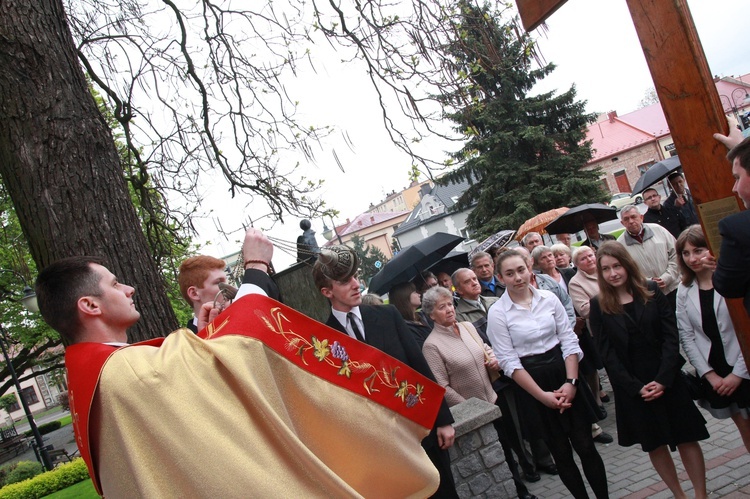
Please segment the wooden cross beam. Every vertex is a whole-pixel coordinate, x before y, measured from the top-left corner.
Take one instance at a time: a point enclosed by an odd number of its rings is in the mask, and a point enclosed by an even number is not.
[[[734,180],[731,174],[731,166],[725,157],[727,149],[712,138],[714,132],[728,133],[727,121],[686,0],[626,0],[674,142],[711,250],[718,257],[720,242],[717,226],[719,219],[743,209],[743,204],[731,191]],[[528,32],[538,26],[567,0],[516,0],[524,27]],[[726,300],[745,358],[750,358],[750,320],[740,299]]]

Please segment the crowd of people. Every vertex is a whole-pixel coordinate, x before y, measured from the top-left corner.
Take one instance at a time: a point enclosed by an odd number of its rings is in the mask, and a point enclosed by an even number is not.
[[[588,238],[574,248],[569,234],[561,234],[549,248],[537,232],[526,233],[517,248],[497,248],[473,254],[466,266],[449,273],[422,272],[416,280],[396,284],[388,293],[388,306],[378,295],[361,295],[356,252],[342,245],[323,248],[311,267],[314,284],[331,305],[326,328],[281,305],[277,286],[269,275],[274,246],[260,231],[248,229],[243,248],[245,275],[234,300],[253,294],[256,305],[282,311],[291,323],[317,331],[308,339],[299,334],[269,358],[271,340],[257,333],[234,332],[242,338],[227,339],[228,321],[216,326],[217,300],[226,281],[223,261],[208,256],[191,257],[180,266],[180,291],[195,313],[187,328],[156,342],[127,346],[126,329],[140,318],[131,298],[136,290],[120,283],[97,258],[79,257],[58,261],[42,271],[36,282],[40,308],[45,320],[66,338],[72,404],[76,417],[76,436],[98,491],[114,495],[159,495],[176,490],[158,476],[166,468],[190,486],[223,494],[238,486],[258,492],[285,489],[307,495],[370,495],[377,490],[392,495],[458,497],[447,451],[456,439],[450,407],[473,397],[498,406],[502,415],[493,423],[520,499],[535,499],[524,482],[538,482],[541,472],[557,475],[574,498],[588,498],[586,482],[597,498],[608,497],[607,470],[595,444],[614,442],[596,423],[607,416],[599,371],[607,370],[616,409],[617,442],[622,446],[639,445],[676,498],[685,497],[671,452],[677,450],[698,498],[706,497],[705,464],[699,441],[709,437],[705,421],[694,400],[714,417],[733,419],[746,448],[750,451],[750,377],[723,297],[743,297],[750,313],[750,239],[745,211],[722,223],[722,258],[712,258],[683,178],[671,178],[674,191],[662,206],[654,188],[645,190],[646,221],[636,206],[625,206],[619,214],[624,230],[618,238],[600,232],[595,219],[582,220]],[[433,402],[431,428],[418,428],[416,416],[394,417],[390,403],[351,398],[349,391],[304,389],[298,383],[328,383],[342,388],[358,354],[372,356],[377,349],[422,382],[397,384],[405,408],[418,404],[432,381],[446,390],[443,398]],[[146,451],[157,436],[131,424],[140,396],[148,408],[163,407],[158,435],[179,435],[182,416],[199,412],[208,433],[214,423],[240,417],[249,426],[233,439],[192,439],[183,465],[170,454],[168,437],[154,454]],[[750,138],[738,144],[727,138],[738,195],[750,205]],[[259,478],[250,473],[234,483],[244,461],[278,467],[280,474]],[[317,362],[339,368],[338,375],[328,377],[304,358],[307,342]],[[361,445],[379,438],[389,441],[371,456]],[[188,385],[196,387],[184,401],[166,403]],[[696,374],[685,373],[680,343]],[[210,402],[227,397],[229,410]],[[228,467],[218,456],[227,454],[234,464]],[[253,360],[243,359],[244,348],[254,352]],[[128,451],[143,457],[143,462],[127,457]],[[246,384],[247,370],[259,372]],[[389,384],[397,369],[382,377]],[[217,385],[200,383],[200,375]]]

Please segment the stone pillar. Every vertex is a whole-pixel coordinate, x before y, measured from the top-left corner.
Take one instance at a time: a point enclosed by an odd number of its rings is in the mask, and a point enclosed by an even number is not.
[[[507,466],[502,448],[492,422],[502,414],[496,405],[475,398],[470,399],[450,408],[455,420],[454,426],[456,434],[455,443],[450,449],[451,467],[456,485],[456,489],[460,498],[513,498],[517,496],[511,474]]]

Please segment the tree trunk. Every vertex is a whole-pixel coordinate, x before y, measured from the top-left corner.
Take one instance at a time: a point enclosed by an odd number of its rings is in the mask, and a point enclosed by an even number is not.
[[[62,3],[58,0],[1,0],[0,5],[0,173],[11,197],[35,262],[40,269],[60,258],[76,255],[93,255],[105,257],[109,268],[123,282],[136,287],[135,302],[143,318],[128,332],[132,342],[166,334],[176,326],[176,320],[166,295],[163,279],[151,256],[123,177],[123,172],[111,133],[96,106],[77,58],[74,42],[68,27]]]

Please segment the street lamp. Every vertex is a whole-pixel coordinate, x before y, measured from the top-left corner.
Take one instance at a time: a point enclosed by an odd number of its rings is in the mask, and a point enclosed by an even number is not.
[[[739,116],[738,109],[739,106],[741,108],[750,105],[750,95],[746,89],[742,88],[735,88],[731,94],[731,98],[726,95],[720,94],[720,99],[722,98],[726,99],[728,106],[724,109],[731,109],[742,130],[746,129],[743,123]],[[742,99],[738,107],[738,103],[738,98]]]
[[[32,413],[23,395],[21,385],[10,357],[6,348],[7,336],[6,330],[0,323],[0,349],[1,349],[17,392],[17,398],[19,399],[34,437],[35,443],[41,457],[42,464],[45,470],[49,471],[53,469],[51,461],[47,451],[44,445],[42,436],[37,426]],[[17,272],[12,270],[0,269],[0,272],[5,272],[13,274],[24,282],[24,295],[21,300],[25,308],[32,312],[38,312],[38,306],[35,293],[22,276]]]

